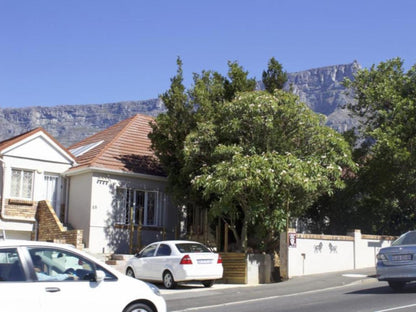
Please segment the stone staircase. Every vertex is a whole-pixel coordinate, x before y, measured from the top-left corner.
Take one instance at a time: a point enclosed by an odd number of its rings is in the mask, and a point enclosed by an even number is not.
[[[101,253],[95,253],[91,252],[87,249],[82,250],[97,259],[103,262],[124,274],[125,272],[125,267],[127,262],[130,258],[134,256],[134,255],[127,254],[123,254]]]

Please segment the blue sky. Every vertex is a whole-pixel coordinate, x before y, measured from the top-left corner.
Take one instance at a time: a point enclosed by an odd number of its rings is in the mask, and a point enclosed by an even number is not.
[[[98,104],[129,100],[142,100],[155,98],[169,88],[171,77],[176,73],[176,58],[180,55],[184,64],[185,83],[188,87],[192,82],[192,73],[210,69],[226,74],[228,61],[236,61],[250,72],[250,76],[259,79],[270,58],[275,57],[289,73],[329,65],[352,63],[356,59],[364,68],[395,57],[403,58],[407,67],[416,64],[416,0],[351,0],[347,1],[325,0],[254,0],[211,0],[207,1],[183,0],[0,0],[0,108],[13,108],[31,106],[50,106],[70,104]]]

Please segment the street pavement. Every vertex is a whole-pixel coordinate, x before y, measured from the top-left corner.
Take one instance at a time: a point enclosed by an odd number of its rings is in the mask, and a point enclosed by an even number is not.
[[[280,290],[284,293],[298,293],[312,291],[319,289],[325,289],[343,286],[356,283],[373,283],[378,282],[375,276],[375,268],[367,268],[365,269],[361,269],[310,275],[295,277],[288,280],[276,283],[252,285],[242,284],[228,284],[216,283],[212,288],[205,288],[199,283],[179,284],[176,289],[166,289],[161,286],[160,290],[165,299],[196,296],[203,296],[215,291],[227,292],[239,288],[247,288],[251,287],[254,291],[264,290],[272,288],[275,290]]]

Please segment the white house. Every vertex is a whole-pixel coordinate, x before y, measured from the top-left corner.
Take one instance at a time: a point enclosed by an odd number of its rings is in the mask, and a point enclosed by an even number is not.
[[[64,218],[66,203],[66,178],[62,175],[76,163],[73,155],[42,128],[35,129],[0,143],[0,231],[5,233],[7,238],[31,239],[35,231],[36,222],[35,218],[38,200],[48,200],[54,208],[58,218]]]
[[[66,221],[75,228],[83,230],[84,243],[91,252],[132,252],[144,244],[165,238],[174,238],[177,221],[177,212],[166,193],[166,177],[153,153],[148,135],[151,130],[149,123],[153,121],[151,117],[138,114],[69,147],[70,152],[76,157],[77,164],[65,173],[69,181],[68,206]]]
[[[67,148],[62,146],[41,127],[0,143],[0,234],[5,230],[7,238],[35,239],[38,232],[36,214],[39,200],[47,200],[53,208],[56,221],[61,222],[76,230],[83,230],[83,245],[92,252],[133,252],[144,244],[165,238],[174,238],[176,233],[177,211],[170,201],[165,189],[167,180],[152,150],[148,135],[151,130],[150,123],[154,119],[144,115],[136,115]],[[48,223],[41,228],[51,228]]]

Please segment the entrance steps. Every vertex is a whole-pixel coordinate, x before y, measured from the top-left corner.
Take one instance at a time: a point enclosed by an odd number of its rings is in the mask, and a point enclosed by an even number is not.
[[[128,254],[112,254],[108,260],[104,262],[106,263],[106,264],[111,266],[115,269],[124,274],[125,273],[125,269],[127,262],[130,258],[134,257],[134,255]]]

